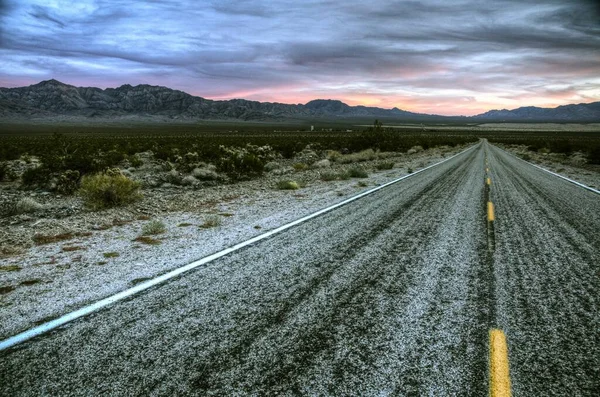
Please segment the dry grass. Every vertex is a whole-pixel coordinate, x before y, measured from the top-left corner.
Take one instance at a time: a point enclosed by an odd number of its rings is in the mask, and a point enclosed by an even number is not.
[[[65,232],[67,233],[62,233],[54,235],[45,235],[36,233],[32,238],[36,245],[41,245],[53,243],[72,239],[76,237],[88,237],[92,235],[92,232]]]
[[[4,266],[0,267],[0,272],[9,272],[18,271],[22,269],[20,266],[16,265],[7,265],[9,266]]]
[[[43,281],[40,279],[29,279],[31,280],[26,280],[20,283],[20,285],[27,286],[29,286],[41,283]]]
[[[3,286],[5,287],[0,287],[0,295],[6,294],[14,290],[16,288],[13,286]]]
[[[4,258],[22,254],[23,252],[24,254],[24,250],[22,247],[14,246],[10,245],[12,246],[4,246],[0,247],[0,258]]]
[[[84,248],[85,247],[77,246],[63,246],[62,249],[63,252],[70,252],[74,251],[83,250]]]
[[[32,238],[35,244],[40,245],[48,244],[56,242],[68,240],[72,239],[76,237],[74,233],[68,232],[69,233],[64,233],[53,235],[49,235],[35,234]]]
[[[132,241],[134,241],[149,245],[158,245],[162,243],[161,240],[148,236],[139,236]]]
[[[120,256],[120,253],[116,252],[107,252],[102,255],[106,258],[115,258]]]

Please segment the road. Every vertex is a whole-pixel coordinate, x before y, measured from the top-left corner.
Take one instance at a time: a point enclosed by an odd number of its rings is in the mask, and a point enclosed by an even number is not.
[[[0,353],[0,394],[4,396],[57,395],[360,395],[484,396],[488,394],[489,330],[501,329],[507,337],[512,389],[515,396],[593,396],[600,387],[599,299],[600,283],[600,196],[532,167],[484,141],[472,149],[440,165],[210,263],[183,276],[42,336]],[[487,201],[494,201],[495,221],[488,222]],[[485,177],[491,178],[490,190],[485,187]]]

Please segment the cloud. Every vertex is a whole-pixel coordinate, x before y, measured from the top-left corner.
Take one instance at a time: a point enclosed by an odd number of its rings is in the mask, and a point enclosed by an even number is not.
[[[597,98],[600,90],[596,76],[600,66],[600,14],[594,1],[558,0],[483,2],[473,0],[383,1],[286,0],[218,1],[127,0],[116,2],[108,0],[73,1],[63,0],[28,0],[9,2],[0,0],[0,57],[0,81],[39,81],[41,76],[81,82],[116,83],[153,82],[201,95],[223,98],[245,95],[250,98],[267,98],[298,102],[296,98],[327,97],[384,104],[400,103],[424,109],[428,102],[434,110],[440,102],[465,112],[467,108],[506,103],[531,95],[547,95],[548,100],[561,104],[570,98]],[[560,95],[538,88],[571,86],[577,93]]]
[[[63,28],[65,27],[65,24],[57,18],[51,15],[49,11],[45,8],[40,6],[33,6],[31,11],[28,13],[33,17],[42,21],[48,21],[53,23],[57,25],[58,27]]]

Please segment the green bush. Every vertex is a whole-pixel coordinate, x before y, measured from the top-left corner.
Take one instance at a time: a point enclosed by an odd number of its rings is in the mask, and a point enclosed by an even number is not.
[[[282,180],[277,183],[277,188],[281,190],[295,190],[299,189],[299,185],[296,181],[286,180]]]
[[[293,164],[293,167],[295,171],[302,171],[308,169],[308,165],[304,163],[301,162]]]
[[[136,154],[136,155],[131,156],[130,155],[128,159],[131,166],[135,168],[137,168],[143,165],[143,162],[140,157]]]
[[[323,172],[320,174],[321,180],[325,181],[342,180],[346,180],[350,179],[350,175],[349,172],[338,172],[338,173],[329,171],[331,172]]]
[[[244,148],[219,146],[220,157],[217,163],[219,171],[226,173],[231,178],[235,180],[246,179],[252,177],[259,176],[263,173],[265,164],[277,158],[277,154],[269,145],[261,146],[247,144]]]
[[[352,168],[348,171],[349,176],[353,178],[366,178],[368,177],[368,173],[362,168],[356,167]]]
[[[326,181],[331,181],[336,180],[339,178],[339,174],[334,172],[322,172],[320,175],[321,180]]]
[[[166,230],[165,224],[162,222],[158,220],[153,220],[145,224],[142,228],[142,235],[154,235],[164,233]]]
[[[79,192],[88,206],[94,209],[108,208],[127,204],[135,201],[141,198],[139,190],[140,184],[128,178],[122,174],[119,169],[110,169],[106,171],[107,172],[84,176],[81,181],[81,185]]]
[[[46,185],[51,175],[51,171],[47,167],[43,166],[32,168],[27,169],[21,176],[22,184],[25,186]]]
[[[204,222],[199,226],[202,228],[208,228],[217,227],[221,225],[222,223],[222,219],[217,215],[208,215],[204,218]]]
[[[394,163],[392,162],[381,162],[376,165],[376,168],[379,170],[388,170],[393,169],[394,165]]]
[[[57,181],[55,190],[62,194],[68,195],[72,194],[76,191],[78,187],[78,183],[80,175],[79,171],[67,170],[59,176]]]

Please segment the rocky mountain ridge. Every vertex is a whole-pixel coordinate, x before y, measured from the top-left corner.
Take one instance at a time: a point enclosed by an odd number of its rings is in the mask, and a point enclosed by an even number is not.
[[[77,87],[63,83],[53,79],[25,87],[11,88],[0,88],[0,118],[11,119],[40,119],[64,116],[71,116],[88,119],[133,116],[142,118],[151,117],[169,120],[224,120],[273,121],[294,119],[327,118],[349,119],[356,118],[378,118],[411,121],[448,121],[452,120],[477,121],[600,121],[600,102],[585,104],[560,106],[553,109],[530,107],[525,107],[512,110],[494,110],[472,117],[450,117],[409,112],[396,108],[390,109],[362,106],[350,106],[338,100],[322,99],[313,100],[305,104],[288,104],[252,101],[241,99],[217,101],[191,95],[184,92],[160,86],[142,85],[133,86],[126,84],[116,88]]]

